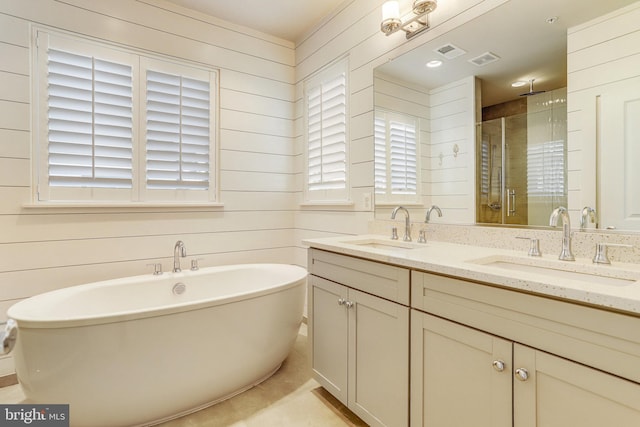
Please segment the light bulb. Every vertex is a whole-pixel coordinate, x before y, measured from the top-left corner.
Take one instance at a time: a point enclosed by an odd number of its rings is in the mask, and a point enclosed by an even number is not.
[[[392,20],[396,20],[400,18],[399,4],[397,0],[392,0],[384,3],[382,9],[382,21]]]

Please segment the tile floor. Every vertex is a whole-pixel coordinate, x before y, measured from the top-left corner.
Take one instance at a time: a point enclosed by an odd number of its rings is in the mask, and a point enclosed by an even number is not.
[[[367,426],[364,422],[358,418],[322,388],[312,379],[308,361],[308,353],[306,325],[302,325],[298,338],[291,353],[277,373],[261,384],[239,395],[193,414],[161,424],[162,427],[334,427],[354,427]],[[19,403],[24,398],[19,385],[0,388],[0,403]]]

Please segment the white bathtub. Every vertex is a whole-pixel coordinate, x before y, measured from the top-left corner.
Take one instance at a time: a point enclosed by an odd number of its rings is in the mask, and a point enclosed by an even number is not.
[[[69,403],[71,426],[125,426],[154,424],[203,408],[247,389],[271,376],[286,358],[297,335],[302,316],[307,271],[297,266],[275,264],[247,264],[135,277],[93,283],[45,293],[20,302],[9,309],[8,316],[18,323],[18,338],[13,352],[18,378],[29,403]],[[184,284],[184,292],[178,295],[174,290]]]

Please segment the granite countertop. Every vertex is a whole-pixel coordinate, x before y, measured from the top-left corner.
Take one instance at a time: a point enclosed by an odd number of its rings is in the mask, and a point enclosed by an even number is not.
[[[528,257],[526,252],[483,247],[437,241],[423,243],[395,241],[386,236],[376,235],[358,235],[303,240],[310,247],[414,269],[490,284],[512,289],[625,312],[640,316],[640,264],[614,262],[610,265],[593,264],[590,258],[578,258],[574,261],[559,261],[556,254],[546,254],[541,257]]]

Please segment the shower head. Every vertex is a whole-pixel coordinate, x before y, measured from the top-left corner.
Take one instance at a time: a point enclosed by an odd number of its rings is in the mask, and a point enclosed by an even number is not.
[[[520,94],[520,96],[530,96],[546,92],[544,90],[536,91],[533,90],[533,83],[535,79],[530,79],[529,81],[530,87],[530,91],[525,93]]]

